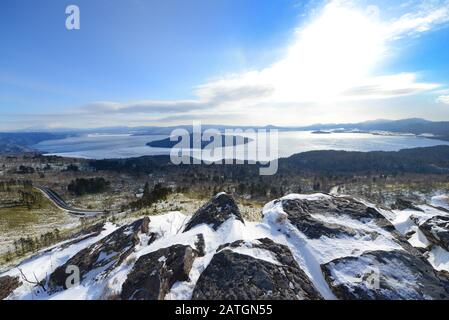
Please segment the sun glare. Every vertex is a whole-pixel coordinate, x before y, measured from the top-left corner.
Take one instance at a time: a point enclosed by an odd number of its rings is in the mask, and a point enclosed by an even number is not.
[[[309,100],[317,101],[334,98],[346,89],[359,83],[367,76],[385,52],[385,47],[381,24],[376,21],[376,17],[355,9],[345,8],[332,2],[326,7],[321,15],[305,29],[298,31],[296,42],[290,48],[287,57],[267,70],[268,77],[272,80],[275,87],[275,99],[288,101]]]
[[[290,102],[326,102],[337,101],[342,93],[365,82],[368,78],[372,77],[373,69],[386,53],[386,45],[385,26],[380,22],[372,10],[363,10],[343,5],[338,2],[332,2],[325,6],[321,13],[305,27],[297,30],[293,43],[289,47],[285,57],[265,69],[227,77],[204,86],[199,92],[202,97],[207,97],[208,92],[213,92],[217,88],[263,87],[268,89],[269,93],[264,97],[257,97],[258,101],[264,100],[269,103]]]

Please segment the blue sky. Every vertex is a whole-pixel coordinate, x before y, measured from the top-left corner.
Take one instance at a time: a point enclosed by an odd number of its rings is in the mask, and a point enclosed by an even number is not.
[[[0,130],[11,130],[32,127],[92,127],[122,125],[136,126],[184,124],[198,119],[204,123],[299,125],[320,122],[360,121],[381,118],[423,117],[434,120],[449,120],[449,0],[410,1],[288,0],[167,0],[87,0],[83,1],[25,0],[3,0],[0,4]],[[70,3],[80,7],[81,30],[67,30],[65,9]]]

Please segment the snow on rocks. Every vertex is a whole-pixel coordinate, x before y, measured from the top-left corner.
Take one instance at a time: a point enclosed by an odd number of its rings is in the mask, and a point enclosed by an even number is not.
[[[176,281],[189,281],[189,274],[194,260],[198,254],[197,251],[188,246],[182,245],[174,245],[142,256],[138,259],[128,276],[122,287],[121,298],[125,300],[162,300]]]
[[[62,289],[67,289],[67,271],[70,266],[75,266],[79,271],[80,281],[97,279],[100,277],[104,277],[112,270],[123,262],[134,250],[134,246],[140,243],[139,233],[148,233],[148,226],[150,222],[150,218],[146,217],[136,221],[129,225],[122,226],[104,238],[92,245],[80,251],[63,265],[57,268],[50,276],[47,284],[49,293],[60,291]]]
[[[428,248],[431,244],[431,243],[426,237],[422,231],[418,228],[415,233],[412,234],[408,240],[408,241],[413,247],[418,248],[424,248],[424,249]]]
[[[96,236],[87,238],[83,235],[79,236],[84,240],[78,241],[65,241],[60,244],[39,252],[33,256],[23,261],[17,266],[4,273],[1,276],[7,275],[17,277],[22,280],[27,279],[31,281],[45,281],[47,276],[53,272],[58,267],[63,264],[81,250],[98,241],[105,237],[114,231],[117,227],[111,223],[106,223],[100,233]],[[48,293],[42,291],[41,288],[37,287],[33,284],[25,281],[22,281],[22,285],[12,292],[6,299],[23,299],[27,300],[36,299],[49,299]]]
[[[397,230],[408,239],[408,242],[414,247],[420,249],[428,260],[436,270],[449,272],[449,212],[441,206],[435,206],[435,197],[431,200],[432,205],[420,205],[416,207],[420,210],[409,209],[399,210],[392,210],[393,216],[390,220]]]
[[[409,200],[402,198],[398,198],[392,208],[398,210],[404,210],[408,209],[416,211],[423,211],[423,210],[416,206],[415,206],[411,200]]]
[[[440,271],[444,271],[448,272],[449,268],[449,252],[446,250],[439,246],[433,246],[429,253],[429,257],[428,259],[429,261],[436,270]]]
[[[321,266],[335,259],[347,257],[357,257],[367,251],[379,250],[387,252],[393,250],[403,250],[403,244],[405,240],[400,238],[393,232],[394,228],[377,210],[351,198],[331,196],[322,194],[315,194],[310,196],[300,195],[291,195],[268,203],[264,208],[264,218],[272,227],[285,235],[285,242],[290,248],[299,264],[309,276],[322,295],[329,300],[336,298],[328,283],[321,272]]]
[[[207,203],[199,209],[195,213],[189,221],[186,226],[184,231],[187,231],[200,224],[204,224],[211,225],[214,230],[217,230],[218,227],[229,218],[233,216],[234,217],[244,223],[243,219],[241,215],[238,207],[233,198],[229,195],[225,193],[220,193],[215,196]]]
[[[89,237],[82,236],[50,248],[21,263],[18,267],[28,279],[38,279],[44,286],[38,286],[25,282],[8,294],[7,299],[239,299],[327,299],[356,298],[343,290],[356,287],[362,298],[392,297],[388,290],[394,286],[400,291],[395,298],[409,297],[429,299],[445,297],[445,282],[431,272],[449,269],[449,255],[443,246],[434,246],[420,226],[429,219],[441,215],[441,211],[431,206],[418,206],[419,210],[385,210],[353,198],[323,194],[302,195],[292,194],[264,205],[262,222],[244,222],[236,203],[230,195],[221,192],[190,216],[174,212],[137,220],[126,225],[118,226],[108,223]],[[359,283],[372,270],[374,261],[386,273],[379,285],[386,291],[380,293],[373,289],[366,289],[366,283]],[[396,276],[421,279],[435,294],[393,283]],[[64,285],[68,275],[64,272],[69,265],[80,266],[80,282],[68,288]],[[0,276],[23,278],[18,268],[13,268]],[[362,273],[349,273],[349,264]],[[422,250],[428,250],[426,257],[411,245]]]
[[[323,271],[334,292],[338,298],[347,300],[356,299],[376,299],[387,300],[410,299],[414,300],[433,299],[449,299],[449,293],[447,292],[445,280],[441,279],[438,274],[427,261],[421,258],[403,251],[373,251],[364,253],[358,257],[347,257],[334,260],[322,266]]]
[[[449,210],[449,196],[445,195],[438,195],[440,196],[435,196],[431,198],[431,205],[437,207],[438,207]]]
[[[449,216],[434,216],[427,220],[418,226],[421,232],[425,234],[429,242],[440,246],[449,251]]]
[[[278,244],[267,238],[263,238],[252,242],[238,241],[221,247],[208,266],[201,275],[195,287],[192,298],[196,300],[216,299],[214,300],[226,300],[247,299],[251,300],[272,299],[301,299],[314,300],[323,299],[304,272],[295,261],[288,247]]]

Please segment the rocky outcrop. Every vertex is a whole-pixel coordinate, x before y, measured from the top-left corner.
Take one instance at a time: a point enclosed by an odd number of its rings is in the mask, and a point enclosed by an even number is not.
[[[337,217],[342,215],[346,215],[354,219],[361,220],[365,219],[374,220],[381,227],[390,231],[395,229],[378,211],[350,198],[338,197],[324,197],[322,198],[313,200],[307,199],[287,199],[281,200],[283,209],[288,216],[288,220],[300,231],[306,235],[309,239],[316,239],[325,236],[330,238],[346,236],[351,237],[368,235],[370,233],[365,230],[355,229],[349,226],[331,223],[315,218],[313,214],[319,214],[324,216]],[[377,236],[373,233],[372,236]]]
[[[206,224],[211,226],[215,230],[217,230],[221,224],[230,218],[234,217],[242,222],[244,222],[239,209],[233,198],[229,195],[225,193],[220,193],[214,197],[208,202],[199,209],[195,213],[189,221],[185,227],[184,232],[185,232],[200,224]]]
[[[194,259],[199,253],[189,246],[179,245],[175,245],[170,247],[158,250],[140,257],[135,264],[122,287],[121,298],[125,300],[162,300],[176,281],[189,281],[189,275]]]
[[[378,299],[385,300],[410,299],[414,300],[433,299],[449,299],[448,282],[436,272],[428,262],[421,258],[403,251],[374,251],[365,253],[357,257],[347,257],[334,260],[322,266],[322,270],[329,285],[337,297],[344,300],[363,299]]]
[[[83,228],[81,231],[78,232],[74,235],[72,236],[75,238],[82,236],[88,235],[92,236],[96,236],[100,234],[104,229],[104,223],[102,222]]]
[[[392,205],[392,209],[397,210],[406,210],[408,209],[423,212],[423,210],[416,206],[415,206],[411,200],[409,200],[402,198],[398,198],[395,203],[396,204]]]
[[[90,238],[98,236],[104,229],[104,224],[105,223],[102,222],[98,223],[83,229],[71,236],[72,240],[65,242],[63,245],[59,246],[62,248],[66,248],[72,245],[80,242]]]
[[[0,277],[0,300],[2,300],[6,298],[16,289],[22,284],[19,280],[19,277],[3,276],[4,277]]]
[[[427,239],[432,243],[440,246],[444,248],[449,251],[449,216],[435,216],[425,221],[419,225],[420,230],[424,233]]]
[[[80,272],[80,281],[90,272],[91,277],[99,277],[107,275],[110,271],[120,264],[133,252],[134,248],[140,241],[139,234],[148,234],[150,219],[147,217],[136,221],[131,224],[123,226],[96,243],[82,250],[72,257],[63,265],[57,268],[51,275],[47,284],[50,292],[54,292],[62,289],[66,289],[66,280],[68,276],[67,267],[72,266],[76,266]]]
[[[365,205],[362,200],[322,194],[304,195],[290,195],[267,204],[263,209],[264,221],[245,224],[232,196],[222,193],[214,197],[197,211],[190,219],[178,212],[173,212],[150,219],[144,218],[123,226],[108,223],[105,228],[101,224],[87,229],[72,241],[66,241],[24,261],[22,269],[28,278],[39,282],[24,280],[21,288],[19,271],[10,270],[8,276],[0,277],[0,297],[56,299],[70,296],[78,299],[111,297],[126,300],[152,300],[188,298],[199,300],[253,300],[276,299],[291,300],[348,299],[449,299],[449,281],[446,255],[449,250],[449,215],[430,206],[421,206],[424,211],[406,210],[401,212]],[[60,292],[67,287],[66,281],[71,274],[66,272],[71,265],[79,268],[82,290],[73,287],[67,292]],[[230,223],[219,229],[228,219],[235,219],[244,223]],[[54,270],[49,261],[57,263],[66,262]],[[205,224],[212,228],[198,228],[191,232],[183,232]],[[35,276],[36,265],[43,268]]]
[[[312,300],[322,299],[322,297],[304,272],[298,265],[287,247],[276,243],[269,239],[261,239],[249,244],[239,241],[220,247],[210,263],[200,276],[193,292],[192,299],[199,300],[238,300],[242,299],[257,300],[265,299]],[[248,254],[241,254],[232,250],[244,246],[247,250],[255,249],[264,250],[268,256],[272,256],[275,260],[269,261],[254,257]]]

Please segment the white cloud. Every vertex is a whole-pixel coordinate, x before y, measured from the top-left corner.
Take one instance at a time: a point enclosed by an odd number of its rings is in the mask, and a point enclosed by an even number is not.
[[[271,88],[272,94],[259,100],[274,102],[312,102],[335,99],[337,95],[364,80],[385,52],[384,40],[382,36],[382,28],[363,13],[340,5],[336,2],[332,2],[325,7],[321,15],[303,29],[297,30],[296,36],[285,57],[267,68],[225,77],[208,85],[216,91],[222,88],[236,88],[250,85]]]
[[[181,122],[202,118],[204,122],[227,121],[233,116],[236,121],[273,122],[279,124],[304,121],[314,121],[325,115],[341,117],[343,113],[336,105],[345,103],[352,104],[360,100],[360,107],[371,101],[408,96],[437,89],[441,86],[437,83],[420,80],[419,71],[409,71],[393,74],[379,74],[378,69],[381,62],[391,55],[394,42],[405,37],[417,36],[429,31],[446,25],[449,21],[449,0],[409,1],[406,6],[400,6],[401,12],[392,18],[383,19],[384,11],[376,7],[360,7],[359,1],[337,0],[329,2],[303,26],[297,29],[294,37],[283,58],[262,69],[228,75],[223,75],[196,87],[194,91],[196,98],[189,100],[150,100],[127,103],[109,102],[95,102],[76,111],[82,113],[103,114],[104,118],[116,116],[120,119],[130,119],[134,113],[136,121],[162,121],[167,122],[171,119]],[[441,95],[437,102],[448,103],[448,95]],[[363,112],[358,111],[360,116],[364,116]]]
[[[449,95],[442,95],[438,97],[437,100],[438,103],[449,104]]]
[[[159,101],[155,100],[142,100],[144,101],[139,101],[127,103],[121,103],[109,101],[104,101],[94,102],[77,109],[80,113],[149,113],[172,112],[180,112],[184,111],[209,108],[210,104],[206,101],[196,100],[175,100],[171,101],[167,100],[163,100]]]
[[[428,31],[445,23],[449,22],[449,1],[446,0],[442,1],[418,1],[419,5],[416,6],[412,12],[408,12],[392,22],[387,26],[389,35],[393,38],[401,38],[405,36],[416,35]]]
[[[351,88],[343,94],[349,99],[352,95],[358,99],[371,99],[375,98],[380,99],[392,98],[420,93],[420,92],[427,91],[440,87],[440,85],[436,83],[426,83],[418,82],[414,73],[403,73],[394,75],[374,77],[369,78],[366,83],[362,83],[360,86]]]
[[[297,30],[296,36],[285,57],[265,69],[227,76],[203,86],[202,88],[213,88],[214,92],[248,86],[258,86],[262,88],[270,88],[271,94],[259,97],[256,102],[263,103],[307,102],[312,103],[351,100],[382,99],[414,94],[438,88],[439,84],[418,81],[418,73],[404,73],[373,76],[376,67],[390,52],[391,42],[404,37],[418,34],[441,25],[449,20],[449,2],[434,1],[425,6],[421,3],[407,8],[411,11],[389,21],[381,21],[378,7],[358,8],[355,1],[339,1],[329,2],[319,15],[306,26]]]
[[[449,89],[439,89],[441,90],[437,90],[433,91],[433,93],[441,95],[449,95]]]

